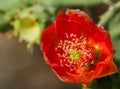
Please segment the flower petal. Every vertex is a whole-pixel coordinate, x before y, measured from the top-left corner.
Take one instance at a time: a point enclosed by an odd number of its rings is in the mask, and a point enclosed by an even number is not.
[[[64,15],[63,14],[60,14],[57,16],[57,20],[56,20],[56,32],[59,39],[66,39],[66,34],[65,33],[67,33],[69,36],[70,34],[77,34],[78,36],[80,36],[80,29],[81,29],[79,25],[73,22],[68,21],[68,19],[67,19],[68,16],[64,14]],[[64,16],[64,19],[62,19],[62,16]],[[61,16],[62,15],[62,16]],[[66,19],[65,18],[66,18]]]
[[[116,66],[111,58],[107,58],[104,62],[100,63],[96,66],[96,72],[100,72],[98,73],[97,74],[96,78],[100,78],[114,73],[117,73],[118,71]],[[110,60],[110,61],[109,62],[109,60]],[[98,69],[99,69],[99,70],[98,71]]]
[[[95,29],[94,29],[96,26],[92,19],[84,12],[79,10],[79,9],[74,10],[68,9],[67,12],[66,12],[69,17],[69,20],[72,22],[77,23],[82,26],[80,27],[84,29],[81,29],[83,33],[87,35],[87,36],[94,33],[95,31]]]
[[[89,35],[94,33],[96,31],[92,28],[95,27],[96,27],[96,26],[89,16],[87,15],[86,14],[86,13],[78,11],[73,11],[69,10],[68,9],[67,14],[61,13],[57,16],[56,23],[56,31],[58,35],[59,38],[65,38],[65,34],[63,33],[69,33],[67,34],[73,33],[78,35],[79,37],[82,33],[84,36],[89,36]]]
[[[57,42],[57,40],[58,40],[56,35],[55,32],[55,24],[54,23],[51,25],[43,32],[42,37],[42,44],[41,42],[42,46],[42,48],[41,46],[42,50],[45,60],[48,64],[53,63],[58,63],[57,59],[55,55],[55,49],[54,51],[55,47],[55,46]]]
[[[109,33],[104,29],[102,27],[98,27],[94,29],[96,29],[96,30],[94,34],[90,34],[92,35],[90,37],[95,41],[102,53],[108,54],[106,55],[108,56],[112,56],[113,58],[113,47],[110,37]]]

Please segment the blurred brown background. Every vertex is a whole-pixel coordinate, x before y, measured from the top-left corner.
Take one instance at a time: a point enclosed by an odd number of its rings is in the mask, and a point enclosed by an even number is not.
[[[32,55],[27,51],[26,44],[24,43],[25,42],[19,43],[17,38],[13,37],[11,39],[11,32],[6,32],[8,33],[0,34],[0,89],[80,89],[80,85],[73,84],[69,84],[61,82],[53,73],[49,67],[45,63],[41,52],[39,46],[36,46],[34,47],[34,51]]]

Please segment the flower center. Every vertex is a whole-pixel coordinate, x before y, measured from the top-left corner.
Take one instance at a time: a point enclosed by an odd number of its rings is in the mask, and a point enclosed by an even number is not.
[[[71,60],[75,61],[73,60],[79,60],[80,58],[80,52],[76,50],[71,50],[69,54],[70,54],[70,55]]]
[[[55,48],[56,53],[56,57],[57,55],[60,59],[59,62],[60,60],[60,65],[63,67],[67,67],[71,70],[69,71],[73,71],[77,69],[82,67],[86,67],[88,68],[96,64],[98,61],[100,54],[99,48],[94,44],[93,43],[93,42],[89,40],[85,37],[83,36],[77,37],[77,35],[73,34],[68,35],[66,32],[65,36],[66,34],[66,39],[62,40],[60,40]]]

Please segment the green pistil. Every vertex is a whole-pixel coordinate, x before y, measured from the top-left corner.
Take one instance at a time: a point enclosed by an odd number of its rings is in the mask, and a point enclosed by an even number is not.
[[[81,56],[79,51],[75,50],[71,50],[70,52],[70,56],[71,60],[75,60],[73,61],[79,60]]]

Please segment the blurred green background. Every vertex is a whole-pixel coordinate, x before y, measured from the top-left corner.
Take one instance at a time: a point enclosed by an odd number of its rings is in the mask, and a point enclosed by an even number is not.
[[[84,11],[89,14],[91,18],[95,21],[95,23],[99,25],[103,25],[105,29],[107,29],[110,33],[114,47],[114,60],[117,65],[119,70],[120,70],[120,0],[67,0],[0,0],[0,89],[81,89],[81,85],[79,84],[70,84],[64,83],[58,80],[58,79],[52,72],[49,67],[45,63],[39,46],[40,44],[40,38],[43,31],[43,30],[55,20],[57,14],[61,11],[65,12],[67,8],[74,9],[79,9]],[[120,89],[120,71],[119,73],[108,76],[100,79],[96,79],[91,85],[91,89]]]

